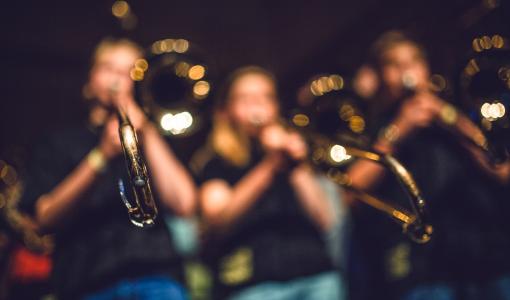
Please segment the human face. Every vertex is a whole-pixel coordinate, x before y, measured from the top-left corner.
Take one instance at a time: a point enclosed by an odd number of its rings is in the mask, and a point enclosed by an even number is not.
[[[404,94],[404,86],[403,81],[406,76],[410,76],[415,83],[416,89],[423,89],[427,87],[430,74],[427,63],[426,62],[417,46],[409,42],[406,42],[395,45],[383,54],[381,72],[381,78],[385,89],[391,99],[399,99]]]
[[[274,82],[266,76],[254,73],[243,75],[235,80],[230,90],[228,102],[228,113],[233,122],[237,125],[249,135],[253,136],[257,135],[263,126],[273,123],[278,118],[278,108],[275,89]]]
[[[100,104],[106,107],[111,107],[114,103],[111,94],[112,87],[115,86],[117,96],[121,97],[132,96],[133,82],[130,77],[130,71],[133,66],[135,61],[138,57],[136,51],[128,47],[122,46],[116,46],[118,47],[107,48],[100,54],[91,70],[89,80],[89,85],[93,94],[99,103]]]

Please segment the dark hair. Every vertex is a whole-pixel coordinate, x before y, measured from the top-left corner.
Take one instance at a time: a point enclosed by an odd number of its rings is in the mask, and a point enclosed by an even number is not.
[[[234,83],[240,78],[246,75],[250,74],[254,74],[261,75],[269,79],[274,85],[275,90],[277,93],[277,82],[276,78],[273,73],[266,69],[258,66],[253,65],[249,65],[237,69],[228,75],[222,86],[219,88],[216,101],[216,108],[223,108],[227,105],[230,95],[230,91]]]
[[[422,45],[412,36],[402,31],[394,30],[385,32],[376,39],[371,46],[369,52],[369,62],[377,71],[382,67],[384,54],[395,46],[400,44],[407,43],[414,45],[418,50],[423,59],[427,59],[426,51]]]

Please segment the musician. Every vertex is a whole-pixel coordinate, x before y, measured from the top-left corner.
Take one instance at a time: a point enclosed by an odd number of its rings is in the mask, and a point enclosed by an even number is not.
[[[429,81],[430,74],[424,50],[419,44],[401,32],[389,32],[382,35],[374,44],[371,50],[373,66],[379,78],[380,86],[371,104],[371,112],[373,147],[383,153],[393,154],[408,167],[430,205],[429,209],[430,221],[434,227],[434,237],[427,245],[413,244],[396,231],[395,227],[367,211],[359,214],[356,231],[366,258],[374,268],[372,282],[380,288],[386,288],[384,293],[402,299],[508,299],[510,286],[499,285],[500,280],[510,273],[510,264],[506,257],[510,247],[510,241],[505,221],[508,205],[505,200],[505,186],[508,182],[508,163],[492,167],[481,150],[465,142],[468,138],[480,138],[480,131],[459,111],[431,91]],[[381,166],[367,161],[356,161],[348,171],[356,188],[374,191],[386,199],[397,199],[403,204],[406,200],[397,185]],[[413,90],[406,89],[406,80],[413,80]]]
[[[212,267],[217,289],[216,296],[220,299],[337,299],[343,297],[340,276],[335,272],[321,235],[332,226],[333,210],[314,172],[305,161],[308,149],[302,137],[294,131],[284,128],[279,122],[279,110],[275,79],[269,72],[259,67],[250,66],[234,71],[228,79],[216,110],[208,147],[201,155],[206,158],[199,173],[201,184],[199,191],[200,210],[205,224],[206,240],[204,247],[204,258]]]
[[[21,201],[21,206],[34,215],[42,231],[55,233],[56,241],[53,276],[54,285],[59,299],[186,299],[186,294],[179,280],[180,260],[173,247],[170,235],[160,217],[153,228],[142,229],[131,224],[117,189],[118,178],[127,178],[125,162],[121,152],[115,108],[119,105],[125,109],[138,133],[138,137],[145,154],[160,209],[176,215],[188,216],[193,213],[195,192],[191,177],[176,158],[172,151],[133,99],[133,82],[130,78],[130,71],[136,60],[142,56],[142,50],[134,43],[125,39],[104,39],[97,47],[94,53],[86,91],[90,108],[88,121],[83,126],[64,128],[42,140],[41,145],[34,149],[34,156],[30,163],[25,195]],[[115,85],[116,96],[112,97],[111,87]]]

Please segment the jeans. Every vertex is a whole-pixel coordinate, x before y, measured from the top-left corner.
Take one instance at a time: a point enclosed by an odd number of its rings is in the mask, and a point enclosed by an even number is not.
[[[158,300],[162,299],[169,300],[187,300],[188,298],[186,291],[181,284],[166,276],[148,276],[134,279],[121,281],[110,287],[86,296],[82,300]]]
[[[416,287],[406,294],[401,300],[427,300],[431,299],[436,300],[510,300],[510,275],[507,275],[486,283],[474,283],[458,285],[436,284],[424,285]]]
[[[317,300],[345,300],[345,286],[340,275],[336,272],[329,272],[301,278],[285,282],[266,282],[258,284],[252,287],[248,287],[229,298],[229,300]]]

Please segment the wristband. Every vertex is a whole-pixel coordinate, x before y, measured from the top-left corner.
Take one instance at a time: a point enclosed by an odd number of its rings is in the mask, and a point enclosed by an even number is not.
[[[98,148],[94,148],[87,156],[86,159],[88,163],[92,168],[95,172],[102,173],[105,171],[107,164],[107,160],[105,156]]]

